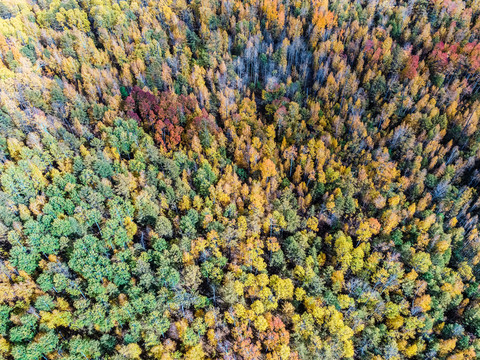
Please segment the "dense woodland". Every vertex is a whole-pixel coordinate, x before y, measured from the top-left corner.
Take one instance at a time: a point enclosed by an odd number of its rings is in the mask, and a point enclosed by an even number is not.
[[[0,0],[0,360],[220,359],[231,360],[368,359],[374,360],[423,359],[467,360],[480,358],[480,221],[480,2],[476,0],[59,0]]]

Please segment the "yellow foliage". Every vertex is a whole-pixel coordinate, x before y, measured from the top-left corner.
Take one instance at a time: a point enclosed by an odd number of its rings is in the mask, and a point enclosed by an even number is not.
[[[263,315],[260,315],[255,319],[254,324],[255,328],[259,331],[265,331],[268,327],[268,322]]]
[[[404,352],[405,355],[410,358],[416,355],[417,353],[417,349],[418,349],[416,344],[413,344],[405,349]]]
[[[236,280],[234,283],[234,287],[235,293],[239,296],[244,296],[244,286],[240,281]]]
[[[198,344],[189,349],[185,355],[185,360],[201,360],[205,358],[205,353],[203,350],[201,343]]]
[[[205,313],[204,319],[207,326],[208,327],[213,327],[215,324],[215,315],[213,311],[207,311],[209,312]]]
[[[297,301],[302,301],[304,298],[306,294],[306,292],[303,288],[299,287],[295,289],[295,297]]]
[[[257,300],[251,305],[251,309],[255,312],[254,313],[258,315],[263,314],[265,310],[262,302],[258,300]]]
[[[417,272],[413,269],[408,273],[406,274],[405,279],[407,280],[414,281],[418,276]]]
[[[397,196],[394,196],[388,199],[388,202],[391,207],[394,207],[400,203],[400,196],[396,195]]]
[[[277,348],[277,352],[280,357],[281,360],[287,360],[289,359],[291,354],[291,350],[288,344],[282,344]]]
[[[246,312],[245,307],[241,304],[238,303],[233,306],[235,313],[236,316],[240,318],[245,318],[246,316]]]
[[[256,276],[256,284],[260,287],[264,287],[268,285],[269,283],[269,278],[267,274],[265,273],[263,273]]]
[[[69,310],[70,306],[68,302],[64,298],[60,297],[61,298],[57,298],[56,303],[56,307],[60,310]]]
[[[124,220],[124,224],[127,235],[130,239],[133,239],[133,236],[136,234],[137,230],[137,226],[130,217],[126,217]]]
[[[307,221],[307,227],[311,229],[313,231],[318,231],[318,219],[315,217],[310,217]]]
[[[291,279],[281,279],[277,277],[278,280],[274,280],[273,285],[271,281],[271,283],[274,290],[279,300],[287,300],[292,299],[293,295],[294,287],[293,283]]]
[[[191,202],[189,196],[185,195],[184,195],[181,200],[179,204],[179,209],[183,211],[189,210],[191,207]]]
[[[455,348],[457,339],[455,338],[451,338],[453,339],[441,340],[440,339],[439,350],[439,355],[443,357],[444,356],[445,356],[449,353]]]
[[[302,266],[298,265],[294,268],[294,276],[301,281],[303,281],[305,279],[305,275],[306,271],[305,270]]]
[[[432,224],[433,225],[435,223],[436,219],[436,217],[434,213],[430,215],[424,220],[419,222],[418,227],[419,230],[424,233],[428,231]]]
[[[142,351],[139,345],[135,343],[130,343],[132,344],[125,345],[121,347],[120,346],[119,353],[128,359],[139,359],[142,352]]]
[[[387,326],[391,329],[397,330],[398,329],[403,326],[404,322],[404,318],[400,315],[397,316],[393,318],[389,318],[386,320]]]
[[[448,249],[450,245],[448,241],[443,240],[436,243],[436,248],[439,253],[442,254]]]
[[[341,270],[336,270],[338,271],[334,271],[331,277],[331,278],[333,285],[334,286],[342,288],[344,281],[344,272]]]
[[[10,155],[13,159],[18,160],[19,160],[20,155],[23,144],[22,144],[15,138],[8,138],[7,141],[7,147]]]
[[[236,321],[235,320],[231,313],[227,311],[224,314],[225,319],[228,324],[232,324]]]
[[[256,282],[256,279],[254,274],[249,273],[247,276],[246,280],[244,281],[244,285],[247,286],[254,286]]]
[[[348,340],[344,342],[343,355],[343,357],[348,358],[352,358],[354,354],[354,349],[353,342],[350,340]]]
[[[2,336],[0,334],[0,355],[6,355],[9,353],[10,349],[10,345],[8,341]]]
[[[41,322],[46,324],[48,328],[53,329],[60,326],[65,327],[70,326],[72,319],[70,311],[59,311],[55,309],[51,313],[49,312],[40,311]]]
[[[472,268],[468,264],[466,261],[464,261],[459,264],[458,271],[459,274],[462,278],[463,279],[467,281],[471,280],[473,278],[474,280],[474,276]]]
[[[450,220],[449,224],[451,227],[455,227],[458,221],[456,217],[454,217]]]
[[[82,156],[82,157],[86,157],[90,155],[90,153],[83,144],[81,144],[79,150],[80,148],[80,152]]]
[[[326,260],[326,254],[324,253],[320,253],[317,257],[317,261],[319,265],[319,266],[323,266],[325,264]]]
[[[280,250],[280,246],[276,238],[274,237],[269,237],[266,242],[267,246],[267,249],[270,251],[275,252],[279,250]]]
[[[213,329],[209,329],[207,332],[207,337],[209,342],[212,346],[216,346],[217,342],[215,334],[215,330]]]
[[[414,304],[415,307],[419,307],[425,312],[431,309],[431,296],[427,294],[415,299]]]
[[[183,263],[185,266],[190,265],[194,265],[194,259],[191,253],[185,251],[184,253],[183,251],[182,259]]]
[[[349,307],[354,305],[355,303],[354,299],[345,294],[340,294],[338,297],[339,304],[342,309],[345,309]]]
[[[316,321],[320,324],[322,324],[324,320],[328,310],[321,306],[317,306],[313,308],[312,314]]]
[[[30,211],[28,207],[23,204],[19,204],[19,206],[18,206],[20,218],[25,221],[29,218],[30,214]]]
[[[353,256],[351,264],[351,269],[354,274],[356,274],[361,271],[364,265],[364,260],[363,262],[364,254],[364,250],[363,252],[365,242],[363,243],[353,250],[352,255]]]
[[[173,359],[169,350],[168,350],[162,345],[156,345],[150,349],[150,353],[152,354],[155,359],[162,360],[173,360]]]

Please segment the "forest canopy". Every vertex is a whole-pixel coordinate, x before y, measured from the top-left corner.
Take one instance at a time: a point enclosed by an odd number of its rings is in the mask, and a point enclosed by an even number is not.
[[[386,360],[415,359],[471,360],[480,358],[480,227],[480,1],[472,0],[12,0],[0,1],[0,360],[59,360],[183,359],[268,360],[351,359]]]

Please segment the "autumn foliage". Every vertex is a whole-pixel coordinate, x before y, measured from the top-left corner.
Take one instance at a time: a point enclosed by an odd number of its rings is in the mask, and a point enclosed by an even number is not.
[[[135,120],[146,129],[151,131],[156,142],[163,148],[167,150],[175,149],[180,142],[182,134],[187,123],[191,121],[196,109],[199,106],[194,98],[182,95],[177,95],[168,91],[160,93],[157,97],[147,90],[145,91],[135,85],[129,95],[125,100],[125,110],[127,115]]]
[[[261,0],[257,1],[161,0],[0,0],[0,360],[122,360],[126,359],[189,360],[334,360],[341,359],[394,360],[410,359],[471,360],[480,358],[480,114],[480,2],[468,0],[356,0]]]

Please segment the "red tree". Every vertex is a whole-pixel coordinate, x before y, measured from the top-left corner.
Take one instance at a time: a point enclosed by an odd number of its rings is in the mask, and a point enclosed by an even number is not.
[[[144,128],[148,128],[154,131],[154,139],[158,143],[166,150],[170,150],[176,147],[181,141],[181,135],[187,122],[191,120],[197,106],[197,102],[194,98],[169,92],[163,92],[156,96],[148,91],[144,91],[137,86],[135,86],[125,102],[125,109],[128,116],[138,121]]]

